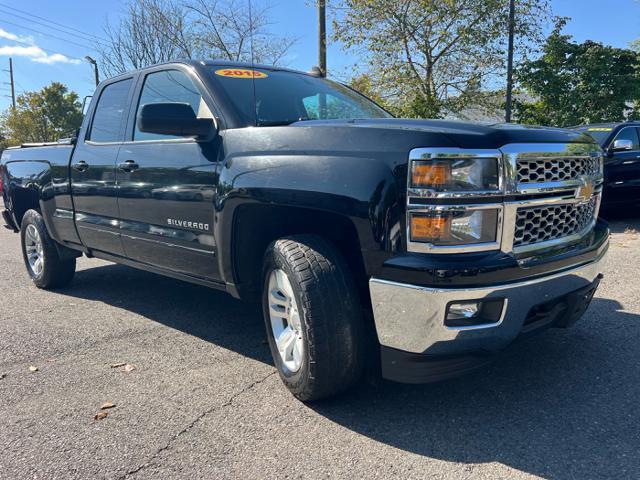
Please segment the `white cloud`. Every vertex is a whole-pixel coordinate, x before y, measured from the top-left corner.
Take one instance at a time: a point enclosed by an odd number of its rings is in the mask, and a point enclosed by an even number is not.
[[[33,37],[27,36],[23,36],[12,33],[0,28],[0,38],[13,41],[30,43],[34,43]]]
[[[68,57],[65,55],[58,53],[49,54],[34,43],[33,38],[14,34],[0,28],[0,39],[15,41],[21,43],[28,43],[32,44],[28,46],[14,45],[8,45],[0,46],[0,56],[8,56],[25,57],[34,62],[51,65],[60,63],[63,64],[79,64],[82,60]]]
[[[46,55],[44,56],[40,56],[32,58],[32,61],[45,64],[53,64],[57,63],[72,64],[80,64],[81,60],[73,58],[70,58],[62,54],[58,53]]]
[[[14,45],[12,46],[0,46],[0,56],[8,56],[25,57],[37,63],[50,64],[62,63],[65,64],[78,64],[82,62],[79,59],[71,58],[59,53],[49,54],[39,47],[35,45],[29,46],[20,46]]]

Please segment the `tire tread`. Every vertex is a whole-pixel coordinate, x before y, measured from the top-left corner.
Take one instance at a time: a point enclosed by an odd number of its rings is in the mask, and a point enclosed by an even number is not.
[[[21,224],[21,247],[26,268],[36,286],[42,289],[53,289],[62,287],[68,285],[72,280],[74,276],[76,267],[76,258],[61,260],[55,241],[50,236],[48,232],[42,216],[39,211],[31,209],[27,211],[23,217]],[[25,228],[32,223],[38,231],[42,242],[45,264],[42,274],[37,277],[32,275],[27,259],[24,243]]]
[[[360,378],[363,368],[363,316],[355,284],[347,265],[336,248],[328,241],[318,235],[297,235],[280,239],[274,242],[269,250],[281,255],[290,267],[299,288],[298,292],[302,303],[309,361],[308,378],[298,384],[291,384],[286,377],[282,378],[296,397],[304,401],[311,401],[337,394],[349,388]]]

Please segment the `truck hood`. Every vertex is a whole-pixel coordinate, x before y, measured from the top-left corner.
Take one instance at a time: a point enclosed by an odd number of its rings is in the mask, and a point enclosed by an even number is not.
[[[361,128],[389,130],[397,130],[440,134],[446,137],[461,148],[499,148],[504,145],[515,143],[594,143],[594,139],[585,133],[572,130],[546,127],[526,126],[515,124],[489,124],[444,120],[403,119],[390,118],[386,119],[325,120],[317,120],[294,122],[292,126],[324,128],[323,127]]]

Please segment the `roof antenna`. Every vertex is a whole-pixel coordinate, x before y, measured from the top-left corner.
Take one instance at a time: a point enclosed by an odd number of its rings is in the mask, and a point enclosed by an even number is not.
[[[255,79],[255,69],[254,46],[254,33],[252,11],[252,0],[248,0],[249,25],[250,37],[250,45],[251,65],[251,69],[252,73],[251,75],[253,92],[254,108],[254,125],[258,127],[258,109],[256,92]]]

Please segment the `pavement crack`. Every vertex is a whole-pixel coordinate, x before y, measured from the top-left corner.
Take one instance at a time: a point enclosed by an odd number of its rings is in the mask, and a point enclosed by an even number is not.
[[[170,449],[173,444],[181,437],[186,434],[196,426],[201,421],[207,416],[213,413],[232,405],[234,400],[264,382],[277,373],[275,370],[267,375],[253,382],[234,394],[225,402],[218,406],[212,406],[201,413],[180,431],[175,434],[161,447],[154,452],[146,463],[140,465],[134,469],[128,471],[123,475],[117,478],[124,479],[133,476],[145,469],[154,465],[154,460],[158,458],[162,453]]]

